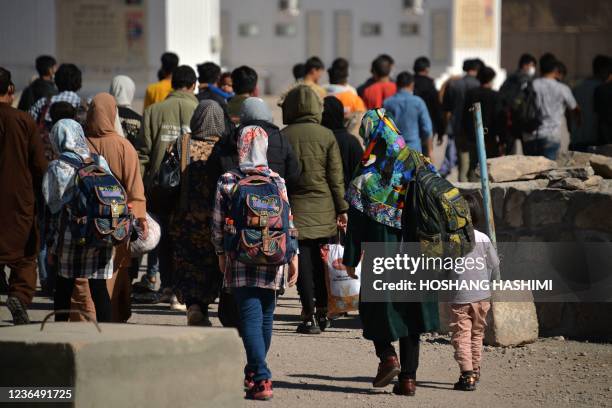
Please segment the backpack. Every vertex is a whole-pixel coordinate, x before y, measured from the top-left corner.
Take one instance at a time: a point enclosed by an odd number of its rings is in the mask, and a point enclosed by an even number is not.
[[[530,80],[522,84],[510,101],[510,110],[512,125],[514,128],[527,133],[537,130],[542,123],[542,114],[536,102],[537,95],[533,87],[532,81]]]
[[[59,159],[76,169],[75,196],[69,204],[69,211],[64,227],[70,229],[73,241],[78,245],[86,247],[107,247],[123,242],[129,238],[132,221],[132,216],[128,208],[126,191],[114,175],[108,172],[94,161],[99,157],[93,154],[93,160],[82,161],[62,154]]]
[[[235,260],[248,265],[283,265],[288,263],[297,251],[297,232],[290,217],[290,204],[281,197],[278,187],[272,178],[261,175],[245,175],[241,173],[231,172],[238,177],[238,181],[233,190],[230,204],[229,215],[225,220],[224,249],[231,259]]]
[[[402,217],[402,231],[403,241],[420,243],[421,249],[425,255],[430,256],[458,258],[466,255],[473,249],[475,241],[474,232],[469,209],[467,202],[461,195],[458,189],[428,166],[421,164],[416,167],[414,174],[407,190]]]

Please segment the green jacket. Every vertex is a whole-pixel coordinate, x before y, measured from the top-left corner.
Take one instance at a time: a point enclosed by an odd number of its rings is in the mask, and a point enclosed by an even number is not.
[[[336,223],[336,216],[349,210],[345,197],[342,162],[336,139],[332,131],[320,125],[322,114],[322,105],[318,96],[307,86],[298,86],[287,95],[283,103],[283,122],[288,125],[281,133],[287,137],[301,165],[302,171],[301,177],[289,194],[295,224],[298,229],[299,239],[314,239],[335,236],[337,232]]]
[[[139,156],[145,187],[149,188],[154,185],[158,175],[160,165],[167,149],[181,134],[190,133],[190,122],[194,111],[198,104],[198,100],[194,94],[183,91],[172,91],[164,101],[153,104],[145,109],[143,121],[143,130],[137,141],[136,145]]]

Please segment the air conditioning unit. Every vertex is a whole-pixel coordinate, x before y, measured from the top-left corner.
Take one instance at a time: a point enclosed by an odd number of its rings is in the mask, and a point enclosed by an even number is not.
[[[424,0],[403,0],[403,8],[406,13],[416,15],[422,15],[424,12]]]
[[[298,16],[300,14],[299,5],[299,0],[280,0],[279,3],[279,10],[280,12],[289,16],[294,17]]]

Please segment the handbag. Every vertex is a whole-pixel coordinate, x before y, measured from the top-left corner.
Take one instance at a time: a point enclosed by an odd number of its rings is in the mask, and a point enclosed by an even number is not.
[[[169,146],[160,165],[158,176],[157,185],[163,189],[169,191],[177,190],[181,183],[181,176],[188,164],[189,158],[190,134],[184,134],[178,138],[176,142]]]

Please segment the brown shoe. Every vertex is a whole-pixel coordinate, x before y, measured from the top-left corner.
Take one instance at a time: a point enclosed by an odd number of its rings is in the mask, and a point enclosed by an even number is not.
[[[393,391],[396,395],[414,396],[416,391],[416,379],[400,379],[398,383],[394,386]]]
[[[379,388],[387,386],[400,372],[400,365],[398,361],[397,356],[389,356],[384,359],[379,365],[377,374],[373,382],[373,386]]]

